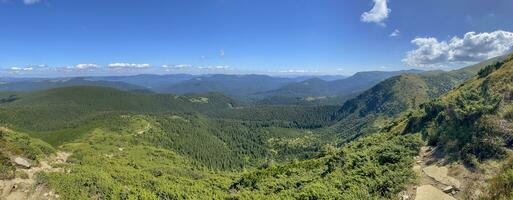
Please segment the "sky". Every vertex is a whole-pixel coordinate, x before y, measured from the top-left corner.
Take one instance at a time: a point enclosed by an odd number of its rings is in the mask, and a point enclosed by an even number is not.
[[[413,68],[426,70],[437,69],[450,70],[513,51],[513,1],[509,0],[260,0],[75,0],[0,0],[0,76],[65,76],[186,73],[204,74],[219,73],[235,74],[256,73],[279,75],[335,74],[350,75],[356,72],[377,70],[384,71],[409,69]]]

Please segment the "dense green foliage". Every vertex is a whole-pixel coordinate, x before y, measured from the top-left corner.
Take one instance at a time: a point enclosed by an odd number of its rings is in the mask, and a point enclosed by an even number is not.
[[[61,147],[66,151],[73,152],[70,163],[63,166],[70,173],[59,173],[39,174],[40,183],[47,184],[61,194],[63,199],[184,199],[199,199],[207,196],[220,199],[227,194],[222,193],[227,186],[229,179],[192,164],[188,159],[171,151],[155,147],[148,143],[143,138],[136,136],[130,128],[125,128],[117,133],[102,129],[96,129],[87,137]]]
[[[415,179],[414,173],[410,170],[413,165],[413,156],[417,155],[422,142],[417,135],[397,135],[381,133],[354,142],[340,150],[325,151],[319,158],[282,165],[272,166],[245,174],[238,180],[232,184],[231,188],[237,191],[242,198],[259,197],[265,197],[269,199],[385,199],[390,198],[401,190]]]
[[[505,154],[505,147],[510,146],[512,135],[508,124],[511,123],[509,116],[513,81],[512,82],[513,63],[509,58],[498,64],[489,65],[495,70],[488,72],[488,67],[484,68],[482,74],[487,76],[479,76],[465,83],[441,98],[423,105],[421,111],[411,115],[405,132],[421,132],[428,141],[429,144],[439,146],[448,155],[457,159],[463,159],[469,165],[474,166],[480,161],[496,158],[503,158]]]
[[[505,158],[513,144],[511,123],[513,119],[513,61],[508,59],[484,68],[477,76],[457,87],[455,86],[477,72],[475,66],[468,70],[414,74],[405,74],[385,80],[342,106],[264,105],[244,107],[228,97],[215,93],[183,96],[127,92],[101,87],[70,87],[30,93],[0,93],[0,126],[5,128],[0,129],[0,180],[17,176],[11,155],[20,155],[36,162],[58,150],[73,153],[68,162],[57,165],[65,171],[37,174],[37,184],[44,184],[61,195],[62,199],[327,199],[391,199],[417,179],[412,167],[421,146],[425,145],[423,139],[453,159],[460,159],[474,167],[484,160]],[[511,198],[511,164],[507,164],[499,175],[492,180],[489,199]]]
[[[404,74],[390,78],[380,83],[356,97],[344,103],[335,115],[338,122],[325,131],[337,135],[341,143],[346,142],[363,135],[374,133],[384,127],[395,118],[412,109],[416,109],[422,104],[430,101],[448,92],[466,80],[476,75],[480,69],[486,68],[489,63],[504,59],[503,57],[499,57],[468,67],[448,72],[438,71],[433,71],[415,74]]]
[[[333,123],[335,113],[338,107],[336,106],[255,106],[251,107],[247,107],[233,109],[217,110],[213,112],[209,112],[209,116],[222,119],[239,120],[245,121],[255,126],[262,127],[270,127],[303,128],[320,128],[329,125]]]
[[[483,199],[490,200],[504,200],[513,199],[513,159],[511,159],[503,166],[501,171],[494,177],[492,179],[490,182],[486,196],[483,197]]]
[[[184,112],[206,111],[216,109],[228,108],[234,104],[233,100],[219,94],[183,96],[152,94],[133,93],[116,90],[108,88],[96,87],[70,87],[17,95],[19,99],[10,103],[0,104],[0,123],[7,124],[29,131],[49,131],[67,129],[77,129],[85,123],[89,121],[97,121],[105,119],[101,116],[110,112],[123,113],[133,112],[144,113],[167,112],[171,111]]]

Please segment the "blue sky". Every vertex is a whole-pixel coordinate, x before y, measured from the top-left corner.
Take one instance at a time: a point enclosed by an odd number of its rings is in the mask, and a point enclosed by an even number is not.
[[[175,0],[12,0],[0,0],[0,76],[51,76],[156,73],[263,73],[280,75],[291,74],[351,74],[358,71],[379,70],[394,70],[414,68],[429,69],[437,68],[450,69],[509,52],[513,51],[513,1],[509,0],[275,0]]]

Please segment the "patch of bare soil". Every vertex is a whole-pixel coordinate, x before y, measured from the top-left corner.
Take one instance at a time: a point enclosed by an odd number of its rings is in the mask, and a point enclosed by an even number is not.
[[[25,176],[9,180],[0,180],[0,200],[51,200],[58,199],[59,195],[55,193],[46,187],[42,185],[36,185],[35,174],[39,172],[63,172],[63,169],[59,168],[55,168],[50,165],[54,164],[65,163],[70,155],[71,154],[63,152],[59,152],[55,155],[45,160],[40,161],[38,166],[31,167],[27,168],[20,168],[16,169],[22,174],[25,174]]]
[[[406,200],[438,200],[469,199],[471,200],[478,199],[486,179],[479,173],[475,173],[469,170],[463,165],[460,163],[449,163],[438,153],[436,148],[428,147],[422,147],[420,154],[416,159],[416,163],[413,168],[419,178],[417,184],[410,187],[399,194],[399,199]]]

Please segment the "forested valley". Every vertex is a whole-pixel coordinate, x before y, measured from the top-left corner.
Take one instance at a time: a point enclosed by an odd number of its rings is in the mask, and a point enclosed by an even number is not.
[[[0,182],[2,186],[22,187],[28,197],[46,196],[50,199],[306,199],[395,199],[415,198],[423,187],[423,174],[428,174],[430,167],[445,167],[462,174],[450,174],[458,179],[458,184],[441,184],[453,188],[447,194],[456,199],[513,199],[512,149],[513,145],[513,56],[503,56],[475,65],[452,71],[405,72],[381,79],[369,88],[346,96],[331,97],[328,101],[309,103],[302,97],[292,97],[302,103],[268,101],[262,104],[262,98],[253,99],[260,88],[244,98],[236,98],[234,93],[210,92],[173,94],[152,92],[129,84],[112,83],[99,85],[77,84],[20,91],[5,90],[0,93]],[[274,100],[287,97],[288,94],[274,96]],[[463,174],[474,179],[460,179]],[[17,180],[33,180],[33,182],[15,182]],[[343,102],[330,103],[335,99]]]

